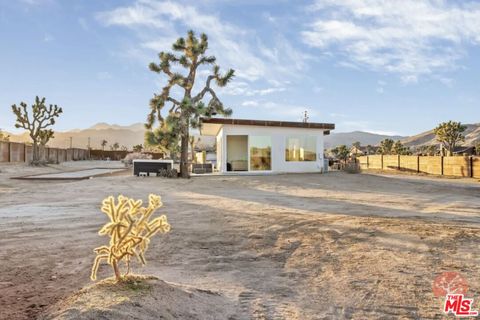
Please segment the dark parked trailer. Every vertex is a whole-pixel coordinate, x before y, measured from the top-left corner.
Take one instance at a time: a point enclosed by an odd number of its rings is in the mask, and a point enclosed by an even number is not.
[[[139,176],[141,172],[142,173],[146,173],[148,175],[151,173],[157,174],[160,170],[168,170],[172,169],[173,165],[173,161],[171,160],[133,160],[133,163],[134,175]]]

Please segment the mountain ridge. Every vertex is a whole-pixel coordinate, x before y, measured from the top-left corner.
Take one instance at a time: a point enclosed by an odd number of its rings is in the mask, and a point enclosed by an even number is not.
[[[128,125],[109,124],[105,122],[100,122],[85,129],[76,129],[60,132],[55,132],[55,137],[48,143],[52,147],[68,148],[70,145],[70,137],[72,137],[72,146],[79,148],[86,148],[90,142],[90,146],[95,149],[102,149],[101,144],[102,140],[107,140],[107,149],[116,142],[121,146],[125,146],[129,149],[138,144],[143,144],[144,140],[145,128],[143,123],[135,123]],[[331,148],[343,144],[349,146],[358,140],[362,145],[378,145],[382,140],[387,138],[395,140],[399,140],[407,146],[417,146],[438,144],[432,129],[412,136],[387,135],[374,133],[363,131],[341,132],[333,132],[329,135],[325,136],[325,148]],[[480,123],[466,124],[467,128],[464,134],[466,137],[464,145],[473,146],[480,141]],[[22,142],[29,141],[28,134],[13,134],[9,133],[11,142]],[[203,143],[207,145],[211,143],[213,146],[214,140],[206,137],[202,137]]]

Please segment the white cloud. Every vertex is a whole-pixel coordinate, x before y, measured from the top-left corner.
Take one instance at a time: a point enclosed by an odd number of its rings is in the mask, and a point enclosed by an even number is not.
[[[248,101],[244,101],[241,105],[243,106],[247,106],[248,107],[252,106],[254,107],[259,105],[258,101],[252,100],[246,100]]]
[[[204,32],[208,34],[211,53],[216,54],[220,65],[226,68],[233,67],[236,71],[237,77],[251,80],[255,80],[266,74],[267,68],[262,60],[256,56],[254,51],[247,42],[245,38],[246,31],[228,23],[216,16],[201,13],[195,7],[167,1],[163,2],[151,0],[139,0],[130,6],[117,8],[111,11],[99,13],[96,18],[106,25],[120,25],[136,29],[139,33],[139,37],[143,40],[142,47],[158,50],[169,50],[173,41],[181,34],[176,31],[176,23],[199,32]],[[162,34],[170,35],[158,37],[158,32],[146,40],[144,27],[149,28],[160,29]]]
[[[26,5],[35,6],[44,5],[53,3],[53,0],[20,0],[20,2],[26,4]]]
[[[279,103],[270,101],[258,100],[247,100],[242,103],[242,107],[249,107],[257,109],[260,108],[265,112],[270,115],[266,118],[275,119],[277,118],[289,121],[302,121],[305,112],[307,110],[310,121],[314,121],[314,118],[318,118],[319,114],[317,111],[309,107],[287,104],[289,103]]]
[[[250,82],[258,80],[274,79],[281,80],[285,78],[285,74],[294,77],[296,73],[292,72],[305,67],[305,61],[309,57],[297,50],[285,39],[280,36],[273,40],[274,44],[268,47],[256,37],[256,31],[237,26],[227,21],[221,19],[218,15],[204,13],[192,5],[169,1],[143,0],[137,0],[133,4],[97,14],[96,18],[107,26],[123,26],[136,30],[140,43],[139,47],[148,50],[169,50],[173,41],[180,36],[184,36],[185,29],[192,29],[198,32],[205,32],[209,37],[210,53],[216,56],[221,67],[235,69],[237,78]]]
[[[263,96],[267,95],[286,91],[285,87],[279,85],[277,86],[260,89],[252,89],[250,84],[244,81],[234,81],[227,86],[223,88],[219,88],[219,92],[223,94],[237,96]]]
[[[480,4],[472,2],[450,2],[442,0],[419,1],[415,0],[347,0],[343,1],[327,0],[318,0],[310,8],[316,16],[314,20],[302,33],[303,41],[310,46],[326,51],[335,51],[345,65],[357,67],[364,67],[378,71],[398,74],[405,83],[416,83],[420,77],[457,69],[459,61],[465,54],[466,46],[480,44]]]
[[[356,120],[355,121],[345,120],[346,121],[341,121],[337,123],[337,127],[340,132],[361,131],[368,132],[376,134],[393,136],[396,135],[401,135],[396,132],[387,130],[372,130],[372,128],[382,126],[377,123],[374,123],[370,121],[366,121]]]

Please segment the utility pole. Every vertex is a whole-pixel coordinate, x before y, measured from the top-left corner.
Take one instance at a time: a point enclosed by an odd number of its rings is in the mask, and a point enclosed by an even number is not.
[[[70,149],[72,149],[72,144],[73,146],[72,142],[73,138],[72,136],[68,137],[70,138]]]
[[[307,123],[309,119],[308,112],[306,109],[303,114],[303,120],[301,120],[305,123]]]

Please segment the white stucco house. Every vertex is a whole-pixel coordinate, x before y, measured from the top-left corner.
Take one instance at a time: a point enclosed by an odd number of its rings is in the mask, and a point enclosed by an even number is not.
[[[324,136],[329,134],[335,128],[335,124],[323,123],[274,121],[221,118],[212,118],[208,119],[202,119],[200,132],[201,136],[216,136],[216,170],[221,173],[236,172],[324,172]]]

